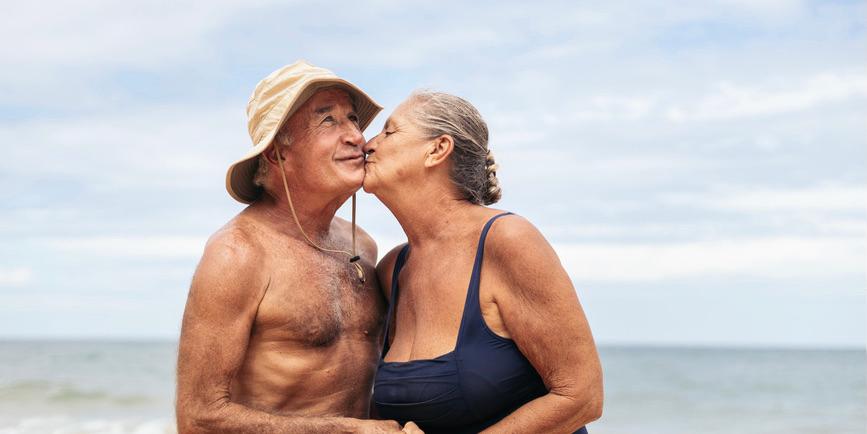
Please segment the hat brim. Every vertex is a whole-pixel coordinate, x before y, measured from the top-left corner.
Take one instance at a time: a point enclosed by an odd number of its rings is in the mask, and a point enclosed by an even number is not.
[[[274,128],[265,136],[244,156],[229,166],[226,176],[226,188],[229,194],[236,200],[245,204],[249,204],[255,201],[261,194],[261,189],[252,182],[258,167],[258,156],[267,149],[282,126],[297,110],[301,106],[318,91],[327,87],[337,86],[347,91],[352,97],[359,120],[359,129],[363,132],[382,109],[373,99],[360,89],[348,81],[332,77],[311,79],[304,86],[293,98],[282,101],[281,106],[275,110],[283,110]]]

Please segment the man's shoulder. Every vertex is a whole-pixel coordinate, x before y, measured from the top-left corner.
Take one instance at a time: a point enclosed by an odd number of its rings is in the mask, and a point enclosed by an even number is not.
[[[226,315],[225,309],[235,309],[252,306],[259,300],[268,283],[269,276],[262,272],[263,250],[255,235],[243,223],[239,223],[235,218],[218,230],[207,240],[201,260],[194,275],[190,293],[190,303],[194,306],[216,315]]]
[[[246,263],[260,259],[264,252],[260,238],[255,227],[255,223],[243,215],[239,215],[231,220],[210,236],[206,244],[203,261],[208,259],[217,260],[231,266],[242,266]]]
[[[360,250],[376,252],[377,246],[375,240],[360,226],[356,224],[356,239]],[[339,233],[341,237],[351,241],[352,233],[352,222],[335,216],[333,221],[334,227]]]

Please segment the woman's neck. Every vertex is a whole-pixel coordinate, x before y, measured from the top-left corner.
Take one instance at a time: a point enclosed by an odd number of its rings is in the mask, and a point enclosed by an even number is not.
[[[421,186],[411,189],[403,188],[390,194],[376,195],[395,216],[404,231],[411,246],[415,248],[440,241],[444,241],[457,236],[462,236],[467,222],[471,219],[473,212],[478,210],[479,206],[459,197],[455,192],[431,186]]]

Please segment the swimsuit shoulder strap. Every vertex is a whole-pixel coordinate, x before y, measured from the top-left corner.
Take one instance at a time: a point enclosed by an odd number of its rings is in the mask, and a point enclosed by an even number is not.
[[[383,346],[381,357],[384,357],[388,350],[389,346],[389,332],[394,311],[398,299],[399,293],[398,276],[406,261],[406,257],[409,250],[409,244],[407,243],[401,250],[398,255],[393,269],[391,285],[391,296],[385,323],[385,328]]]
[[[477,249],[473,268],[469,284],[459,331],[457,346],[459,346],[462,339],[466,332],[465,328],[471,323],[470,318],[481,321],[481,314],[479,298],[479,294],[480,276],[484,254],[484,249],[486,237],[494,221],[502,217],[514,214],[510,212],[506,212],[494,216],[488,220],[483,229],[480,236]]]

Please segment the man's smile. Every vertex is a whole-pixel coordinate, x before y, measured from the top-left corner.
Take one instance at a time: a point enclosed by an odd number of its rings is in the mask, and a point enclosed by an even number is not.
[[[358,155],[353,155],[345,157],[339,158],[338,157],[338,161],[357,163],[360,163],[364,161],[364,154],[356,154]]]

